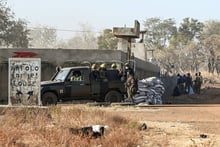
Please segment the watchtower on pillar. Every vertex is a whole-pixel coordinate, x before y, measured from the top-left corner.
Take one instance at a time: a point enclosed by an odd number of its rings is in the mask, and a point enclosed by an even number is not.
[[[134,26],[133,28],[121,27],[113,27],[113,32],[114,36],[118,37],[116,38],[121,38],[122,40],[126,40],[127,42],[127,60],[130,60],[131,58],[131,43],[132,39],[137,38],[139,38],[140,32],[140,23],[136,20],[135,19]]]

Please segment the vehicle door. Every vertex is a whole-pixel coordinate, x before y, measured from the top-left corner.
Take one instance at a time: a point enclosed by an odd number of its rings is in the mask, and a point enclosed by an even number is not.
[[[89,96],[90,96],[90,83],[88,75],[86,74],[88,69],[72,69],[72,70],[69,75],[68,79],[69,83],[65,85],[68,90],[67,90],[69,94],[69,97],[72,99],[85,98]]]

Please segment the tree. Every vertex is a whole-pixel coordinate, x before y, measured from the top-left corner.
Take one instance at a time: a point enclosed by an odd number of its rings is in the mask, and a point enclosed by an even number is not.
[[[204,28],[202,34],[202,39],[204,39],[210,37],[212,35],[217,34],[215,35],[220,35],[220,21],[211,20],[206,22],[205,21]]]
[[[84,43],[83,38],[77,35],[73,37],[69,40],[68,39],[68,43],[67,44],[68,48],[77,49],[85,49],[85,48],[87,45],[87,43]]]
[[[55,29],[51,27],[43,26],[44,27],[38,26],[40,27],[35,28],[30,31],[30,36],[29,36],[31,40],[30,41],[30,45],[31,47],[44,48],[51,48],[56,46],[56,42],[57,34],[56,29]]]
[[[98,37],[98,49],[117,49],[117,46],[118,40],[113,34],[111,29],[105,29],[102,34]]]
[[[187,37],[189,41],[192,41],[194,39],[199,39],[204,26],[205,25],[201,22],[200,22],[196,19],[190,18],[192,19],[188,18],[184,18],[182,23],[181,24],[179,28],[179,32],[181,32]]]
[[[200,39],[203,29],[204,25],[203,23],[198,21],[197,19],[189,18],[184,18],[182,24],[181,22],[179,29],[178,27],[178,31],[175,35],[171,37],[170,43],[170,47],[174,48],[183,49],[186,45],[191,43],[191,41],[195,41]]]
[[[210,73],[214,73],[215,69],[216,69],[217,72],[220,73],[220,38],[220,21],[210,20],[206,22],[205,23],[204,28],[202,34],[202,40],[203,46],[206,50],[206,54],[207,60],[206,62],[208,66],[208,69]]]
[[[21,20],[17,20],[19,21],[13,21],[12,24],[9,29],[6,33],[6,36],[7,40],[6,38],[5,42],[8,47],[11,43],[12,47],[22,47],[27,48],[29,43],[29,37],[28,39],[29,30],[28,30],[25,22]]]
[[[178,61],[178,56],[175,51],[176,50],[169,49],[165,49],[167,50],[157,50],[155,51],[157,58],[158,64],[160,67],[162,72],[163,70],[164,74],[170,74],[170,73],[172,74],[173,72],[179,72],[178,70],[179,68],[178,67],[177,62],[178,64],[177,59]],[[175,70],[173,69],[177,69],[177,70],[173,71]]]
[[[94,31],[92,31],[92,27],[90,25],[86,24],[80,24],[81,29],[80,30],[76,35],[69,40],[67,44],[68,48],[77,49],[97,49],[97,37],[95,35]]]
[[[167,47],[169,43],[170,38],[177,32],[176,24],[174,20],[170,18],[168,19],[162,20],[159,18],[149,18],[151,19],[147,19],[144,23],[144,26],[147,32],[145,34],[145,43],[147,44],[151,44],[149,45],[154,47],[152,48],[159,49],[163,49]]]
[[[67,49],[68,47],[66,41],[62,39],[61,39],[57,40],[57,42],[55,48],[60,48]]]
[[[0,3],[0,45],[10,47],[8,46],[17,47],[27,47],[29,42],[28,37],[29,30],[27,29],[27,25],[25,21],[21,20],[20,19],[16,20],[13,13],[11,12],[10,8],[6,7],[6,4],[4,0],[1,0]]]
[[[206,58],[205,54],[206,55],[202,46],[201,43],[193,42],[192,42],[186,46],[184,50],[185,56],[185,57],[181,60],[185,62],[182,64],[186,64],[187,66],[187,68],[185,69],[192,71],[197,72],[199,71],[202,64],[205,63],[206,59]]]
[[[206,49],[208,52],[207,56],[208,60],[208,64],[209,72],[214,73],[215,69],[217,70],[217,73],[220,73],[220,35],[217,35],[215,34],[203,40],[203,44]]]

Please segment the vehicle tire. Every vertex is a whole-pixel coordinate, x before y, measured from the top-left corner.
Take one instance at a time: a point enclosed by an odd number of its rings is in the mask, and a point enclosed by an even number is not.
[[[109,103],[114,102],[121,102],[122,98],[121,94],[117,91],[116,91],[112,90],[114,91],[109,91],[105,96],[105,102],[111,102]]]
[[[57,103],[57,96],[55,94],[51,92],[48,92],[44,94],[42,98],[42,102],[43,106],[50,105],[56,105]]]

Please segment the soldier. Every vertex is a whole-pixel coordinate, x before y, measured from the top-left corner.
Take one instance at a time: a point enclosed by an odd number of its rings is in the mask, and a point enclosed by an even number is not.
[[[125,63],[125,75],[127,76],[129,73],[133,75],[134,77],[134,72],[132,68],[130,67],[129,63]],[[127,77],[126,76],[126,78],[127,78]]]
[[[111,66],[111,68],[108,72],[108,79],[111,81],[119,80],[120,78],[119,73],[119,69],[118,71],[117,66],[114,62]]]
[[[195,93],[199,94],[199,89],[200,79],[198,75],[198,73],[195,73],[194,87],[194,89]]]
[[[125,82],[128,77],[128,75],[129,73],[134,76],[134,72],[132,68],[130,67],[129,63],[125,63],[124,67],[124,71],[121,77],[121,80],[124,81],[125,79]]]
[[[73,72],[73,74],[71,78],[71,81],[82,81],[82,77],[80,72]]]
[[[104,62],[102,65],[101,63],[99,70],[100,78],[105,82],[107,82],[108,81],[107,74],[106,64]]]
[[[91,71],[92,69],[90,76],[91,80],[93,80],[98,81],[96,80],[100,79],[100,75],[98,70],[97,69],[97,65],[95,64],[94,63],[91,67]]]
[[[130,71],[128,74],[128,76],[126,81],[127,91],[127,95],[129,100],[134,103],[134,99],[133,98],[135,94],[136,90],[136,86],[135,83],[136,85],[134,77]]]

